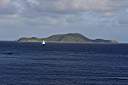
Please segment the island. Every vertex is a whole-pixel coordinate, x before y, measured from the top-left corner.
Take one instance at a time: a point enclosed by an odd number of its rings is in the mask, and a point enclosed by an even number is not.
[[[119,43],[115,40],[111,40],[97,39],[90,39],[79,33],[70,33],[66,34],[58,34],[54,35],[44,38],[30,37],[23,37],[17,40],[19,42],[42,42],[43,40],[49,43],[87,43],[92,44],[90,43],[94,44],[92,43],[99,44],[114,44]]]

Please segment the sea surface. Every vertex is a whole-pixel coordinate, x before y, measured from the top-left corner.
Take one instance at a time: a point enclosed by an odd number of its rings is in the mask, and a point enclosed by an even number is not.
[[[41,43],[28,43],[8,42],[0,42],[0,85],[128,85],[128,44],[52,44],[48,43],[44,46],[43,47]]]

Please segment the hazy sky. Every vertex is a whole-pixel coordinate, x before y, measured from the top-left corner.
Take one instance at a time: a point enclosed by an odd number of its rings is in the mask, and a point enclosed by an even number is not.
[[[81,33],[91,38],[100,38],[117,40],[121,42],[128,42],[128,0],[0,0],[0,40],[14,40],[19,38],[20,37],[26,36],[31,37],[29,36],[43,37],[54,34],[65,33],[76,32]]]

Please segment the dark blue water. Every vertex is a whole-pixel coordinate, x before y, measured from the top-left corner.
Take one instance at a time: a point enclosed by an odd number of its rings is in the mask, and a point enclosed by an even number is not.
[[[95,44],[47,44],[43,46],[39,43],[26,43],[6,42],[0,42],[0,85],[128,85],[128,45],[126,44],[110,44],[103,45]]]

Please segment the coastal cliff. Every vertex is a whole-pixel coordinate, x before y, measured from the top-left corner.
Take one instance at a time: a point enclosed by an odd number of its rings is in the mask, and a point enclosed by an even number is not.
[[[90,39],[79,33],[69,33],[67,34],[59,34],[50,36],[46,38],[38,38],[34,37],[26,38],[28,37],[23,37],[17,40],[19,42],[42,42],[44,39],[46,42],[53,43],[102,43],[106,44],[109,43],[107,44],[111,43],[109,44],[114,43],[118,43],[118,42],[114,40],[110,40],[98,39],[92,40],[94,39]]]

